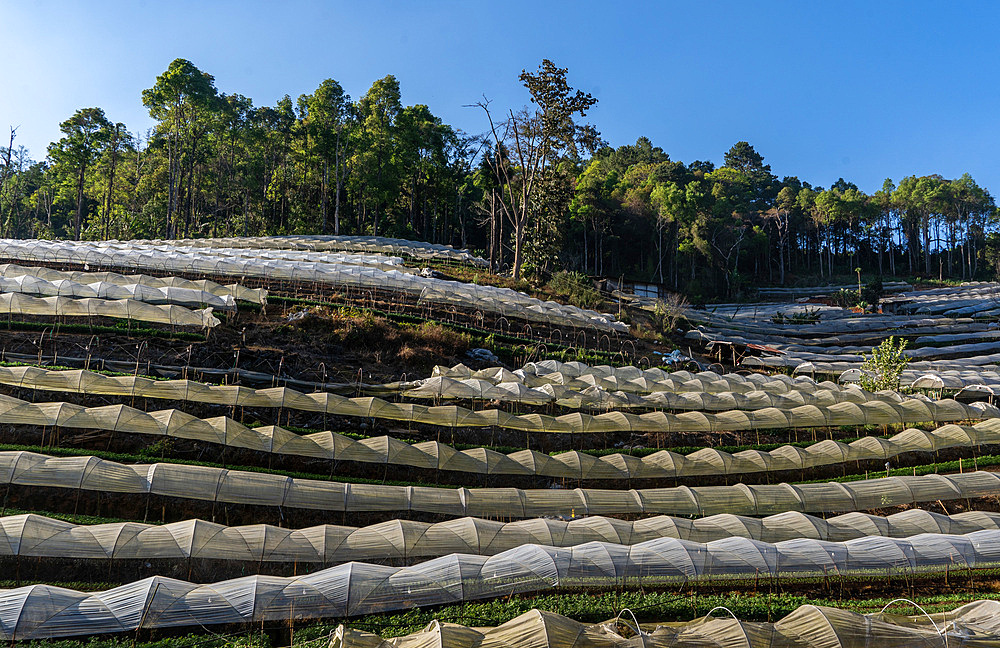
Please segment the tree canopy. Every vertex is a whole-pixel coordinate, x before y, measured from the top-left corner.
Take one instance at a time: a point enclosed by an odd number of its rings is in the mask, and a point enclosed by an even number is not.
[[[738,297],[762,284],[825,280],[852,274],[857,266],[869,273],[964,279],[993,277],[1000,264],[1000,230],[993,196],[967,173],[955,179],[932,175],[888,179],[871,195],[844,177],[824,189],[791,175],[778,179],[762,152],[744,140],[722,153],[722,167],[703,160],[679,161],[645,136],[618,148],[607,145],[588,118],[598,99],[572,86],[569,70],[545,58],[535,70],[521,70],[525,106],[500,106],[484,98],[477,103],[483,129],[470,135],[443,122],[426,104],[404,105],[399,79],[388,74],[354,100],[335,79],[323,79],[312,92],[259,107],[243,95],[220,92],[213,76],[186,59],[176,59],[140,95],[156,126],[147,133],[133,133],[96,107],[81,108],[60,125],[61,136],[38,162],[16,143],[16,131],[0,151],[0,235],[20,237],[137,238],[303,233],[381,234],[470,247],[488,257],[495,271],[542,275],[564,269],[666,285],[701,299]]]

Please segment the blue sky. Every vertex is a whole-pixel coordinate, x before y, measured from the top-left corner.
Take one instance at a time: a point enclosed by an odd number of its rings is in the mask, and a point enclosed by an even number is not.
[[[245,94],[259,106],[312,91],[324,78],[336,78],[355,99],[376,79],[392,73],[400,80],[405,104],[425,103],[448,123],[474,134],[485,128],[481,112],[465,107],[485,94],[499,107],[521,107],[528,99],[516,76],[546,57],[569,69],[570,83],[600,98],[589,118],[613,146],[629,143],[644,134],[678,160],[709,159],[718,163],[734,141],[749,140],[779,175],[794,175],[825,187],[842,176],[873,192],[885,177],[935,173],[954,178],[967,171],[995,193],[1000,193],[998,96],[1000,3],[994,2],[575,2],[369,1],[359,2],[93,2],[0,0],[0,17],[4,46],[0,59],[0,129],[19,125],[18,140],[38,160],[58,134],[58,124],[80,107],[99,106],[134,131],[152,125],[139,96],[175,57],[187,58],[215,77],[219,91]]]

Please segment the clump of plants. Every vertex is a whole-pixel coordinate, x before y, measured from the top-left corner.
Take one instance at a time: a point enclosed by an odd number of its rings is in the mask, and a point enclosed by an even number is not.
[[[843,308],[851,308],[857,306],[860,301],[859,293],[857,291],[846,289],[841,289],[831,294],[830,297],[832,304]]]
[[[845,308],[860,308],[866,311],[874,311],[878,306],[884,291],[882,282],[879,278],[874,280],[862,286],[859,281],[859,290],[842,289],[830,295],[831,304]]]
[[[818,310],[813,309],[801,312],[793,313],[787,316],[780,312],[776,313],[771,319],[774,324],[814,324],[819,322],[820,318]]]
[[[877,278],[868,283],[861,289],[860,296],[860,300],[871,305],[877,306],[880,301],[884,291],[882,280]]]
[[[865,361],[862,365],[860,383],[863,388],[869,391],[888,390],[898,390],[901,375],[908,365],[909,358],[904,355],[904,351],[908,343],[906,339],[890,336],[877,347],[873,348],[871,354],[865,357]]]
[[[665,298],[657,300],[654,306],[652,317],[653,328],[660,334],[667,334],[677,330],[678,326],[686,322],[686,315],[689,304],[687,298],[677,293],[669,293]]]
[[[603,300],[599,291],[595,288],[587,275],[578,272],[560,271],[553,275],[546,287],[551,293],[573,305],[583,308],[592,309],[597,308]]]

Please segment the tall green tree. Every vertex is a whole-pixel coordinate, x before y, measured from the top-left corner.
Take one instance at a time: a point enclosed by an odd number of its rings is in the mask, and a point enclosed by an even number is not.
[[[394,76],[388,75],[374,83],[370,89],[360,98],[356,107],[358,120],[356,152],[352,160],[356,185],[359,192],[363,218],[369,206],[372,210],[371,233],[378,236],[380,219],[387,207],[398,196],[400,187],[399,160],[397,148],[398,136],[396,121],[402,109],[399,82]]]
[[[340,234],[340,217],[341,197],[346,170],[345,157],[346,133],[352,109],[350,97],[334,79],[325,79],[311,95],[303,95],[299,100],[301,120],[309,138],[309,145],[321,165],[321,233],[329,232],[329,219],[330,169],[333,168],[333,234]]]
[[[208,127],[208,119],[211,113],[220,107],[218,94],[214,84],[214,76],[199,70],[192,62],[179,58],[170,63],[166,71],[157,77],[153,87],[142,92],[143,105],[149,110],[150,116],[159,121],[158,135],[166,139],[168,156],[168,197],[165,216],[165,237],[172,238],[178,229],[175,218],[180,208],[180,194],[186,179],[187,183],[186,196],[189,202],[185,217],[184,231],[188,229],[193,206],[194,167],[200,142]]]
[[[59,124],[63,137],[49,147],[49,155],[55,165],[75,177],[76,193],[76,208],[74,220],[74,240],[80,240],[84,206],[84,189],[87,171],[100,155],[113,136],[114,128],[101,108],[86,108],[78,110],[71,118]]]

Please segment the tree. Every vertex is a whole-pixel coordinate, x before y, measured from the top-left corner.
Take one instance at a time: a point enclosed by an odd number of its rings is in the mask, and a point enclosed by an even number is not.
[[[443,184],[448,174],[448,144],[456,145],[457,141],[453,130],[432,114],[426,105],[416,105],[404,108],[399,115],[397,122],[398,130],[398,156],[401,189],[405,186],[409,193],[408,208],[409,231],[432,241],[436,238],[430,217],[437,214],[437,197],[433,181],[438,180]],[[459,147],[452,147],[456,153]]]
[[[780,190],[774,205],[765,214],[765,219],[773,223],[778,236],[778,249],[779,283],[785,286],[785,257],[789,239],[791,215],[797,205],[797,197],[798,193],[794,187],[786,186]]]
[[[397,135],[396,121],[402,109],[399,84],[395,76],[389,75],[374,83],[370,89],[361,97],[356,107],[358,118],[356,153],[352,161],[364,211],[370,201],[373,205],[372,234],[377,236],[379,229],[380,215],[399,192],[400,184],[396,155]]]
[[[893,198],[893,194],[896,188],[891,179],[888,178],[884,180],[882,188],[872,196],[872,201],[881,216],[876,230],[877,234],[875,247],[878,251],[877,255],[878,259],[879,274],[883,274],[883,253],[887,252],[889,260],[891,274],[896,275],[893,228],[893,219],[897,212],[896,204]]]
[[[332,163],[334,170],[334,234],[340,234],[340,212],[341,194],[346,167],[344,160],[345,129],[351,114],[351,105],[350,98],[336,81],[329,79],[323,81],[313,94],[300,97],[300,114],[314,152],[319,159],[322,167],[321,212],[321,231],[325,234],[328,230],[328,216],[329,172]]]
[[[539,203],[537,194],[544,174],[554,170],[562,157],[578,158],[582,150],[595,150],[600,143],[599,134],[593,127],[576,125],[575,116],[584,117],[597,100],[587,93],[571,88],[567,81],[568,68],[559,68],[550,60],[544,58],[535,74],[523,70],[519,78],[529,92],[534,109],[524,109],[516,113],[508,109],[508,118],[499,123],[494,121],[487,100],[478,103],[487,116],[494,144],[498,149],[503,145],[510,151],[512,164],[499,166],[495,169],[497,176],[503,178],[504,190],[500,204],[514,231],[514,278],[520,278],[522,269],[525,237],[529,223]]]
[[[60,124],[60,131],[64,134],[62,138],[49,147],[49,154],[55,164],[75,177],[76,187],[76,207],[74,223],[74,240],[80,240],[84,201],[84,185],[87,171],[103,150],[112,137],[113,127],[101,108],[85,108],[79,110],[69,119]]]
[[[610,223],[616,204],[612,194],[618,181],[617,173],[609,170],[609,164],[600,159],[594,159],[577,179],[573,198],[569,207],[570,213],[583,224],[583,267],[586,272],[588,265],[588,246],[587,225],[591,227],[594,233],[594,253],[593,272],[599,275],[600,242],[601,234]]]
[[[923,236],[924,272],[928,275],[932,273],[931,258],[930,226],[932,215],[941,213],[946,198],[943,179],[939,176],[930,176],[920,177],[910,176],[903,179],[893,194],[893,198],[906,212],[906,220],[909,227],[909,247],[911,251],[911,273],[916,252],[920,245],[917,236],[918,223]]]
[[[189,61],[182,59],[175,59],[164,73],[158,76],[153,87],[142,92],[143,105],[149,110],[150,116],[159,121],[158,135],[166,138],[168,155],[168,196],[165,218],[165,236],[170,239],[176,230],[175,214],[180,208],[180,192],[186,175],[188,183],[187,199],[192,200],[193,172],[198,143],[207,128],[206,119],[209,113],[219,107],[218,98],[213,76],[201,71]],[[187,215],[188,221],[192,210],[189,205]]]
[[[910,360],[903,354],[909,341],[901,337],[898,341],[891,336],[882,342],[879,346],[872,349],[871,355],[865,356],[865,360],[861,367],[861,385],[866,389],[873,392],[881,390],[899,390],[899,378]]]

